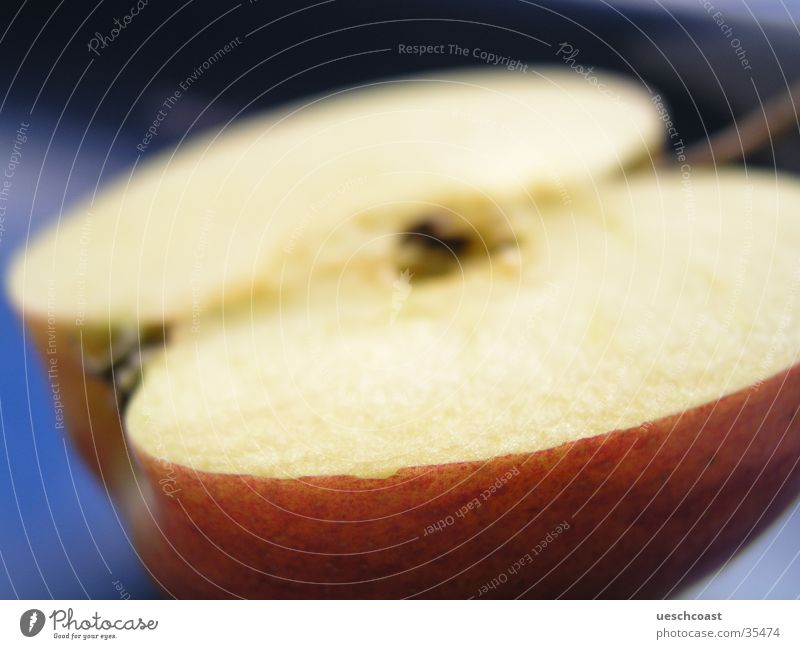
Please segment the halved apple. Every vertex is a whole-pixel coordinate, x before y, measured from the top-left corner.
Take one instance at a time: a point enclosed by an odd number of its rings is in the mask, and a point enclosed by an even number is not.
[[[642,157],[659,139],[658,121],[645,95],[616,79],[597,89],[578,76],[545,70],[542,76],[483,74],[391,83],[245,123],[224,136],[202,140],[137,172],[34,245],[15,267],[12,290],[43,353],[57,362],[73,433],[127,507],[144,561],[168,593],[183,596],[621,596],[666,593],[698,564],[719,562],[768,518],[768,507],[795,492],[800,440],[795,414],[800,403],[798,269],[800,185],[795,180],[735,171],[612,175]],[[122,418],[141,473],[132,474],[120,431]]]
[[[441,210],[458,212],[465,220],[458,228],[480,227],[491,247],[510,236],[502,213],[512,199],[534,205],[569,201],[572,194],[592,190],[592,183],[648,156],[663,138],[657,114],[644,90],[615,75],[599,75],[605,84],[597,88],[569,71],[544,68],[525,74],[468,71],[374,83],[324,96],[263,116],[246,119],[218,133],[193,140],[142,165],[78,207],[24,250],[13,265],[9,290],[46,362],[57,364],[69,428],[83,454],[111,485],[129,475],[118,411],[138,379],[140,349],[160,345],[177,322],[196,322],[206,310],[254,297],[273,302],[281,291],[300,292],[313,262],[315,272],[334,273],[350,258],[354,244],[383,231],[393,236],[398,228],[442,236],[428,216]],[[365,274],[375,274],[374,261],[360,256]],[[432,271],[441,255],[429,254],[424,265]]]
[[[540,215],[518,208],[505,212],[514,238],[489,251],[453,250],[453,265],[384,285],[361,274],[361,255],[382,275],[372,245],[386,252],[385,267],[405,277],[395,260],[409,246],[419,246],[420,270],[430,243],[401,234],[366,239],[335,276],[321,276],[272,303],[204,319],[200,327],[180,329],[165,353],[149,363],[126,416],[129,439],[145,468],[148,510],[139,515],[157,525],[141,537],[141,551],[169,591],[184,596],[597,596],[664,595],[702,563],[722,561],[759,525],[772,503],[795,493],[800,437],[796,414],[800,403],[800,263],[800,182],[768,175],[724,172],[640,174],[606,186],[601,194]],[[436,217],[461,228],[461,215],[441,213]]]

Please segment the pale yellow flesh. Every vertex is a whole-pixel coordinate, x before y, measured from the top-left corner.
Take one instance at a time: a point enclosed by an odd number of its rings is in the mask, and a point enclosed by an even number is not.
[[[463,269],[432,279],[406,279],[398,267],[393,281],[376,277],[391,267],[391,246],[381,273],[369,282],[356,270],[361,253],[374,262],[369,237],[349,251],[353,261],[330,277],[320,276],[299,292],[288,292],[279,300],[217,320],[208,317],[181,332],[165,354],[147,367],[142,388],[134,397],[126,421],[133,445],[157,457],[200,470],[278,477],[344,474],[384,477],[404,467],[486,459],[509,453],[530,452],[683,411],[752,384],[796,362],[800,348],[800,184],[793,179],[728,171],[694,173],[688,182],[675,173],[629,178],[604,188],[595,198],[540,212],[521,200],[505,211],[517,237],[517,245],[464,261]]]
[[[266,296],[306,280],[309,260],[315,257],[315,267],[337,268],[346,261],[331,254],[363,239],[360,230],[374,233],[410,225],[418,215],[438,206],[461,209],[466,204],[505,202],[508,197],[531,194],[536,200],[565,200],[576,191],[591,191],[593,182],[652,152],[664,137],[657,114],[644,90],[621,78],[600,74],[606,85],[601,90],[569,70],[544,68],[523,74],[489,71],[427,74],[426,78],[372,84],[363,89],[336,93],[270,115],[244,120],[217,133],[190,142],[140,167],[73,211],[20,255],[12,269],[11,294],[27,313],[54,316],[100,328],[139,326],[186,319],[211,306],[255,292]]]

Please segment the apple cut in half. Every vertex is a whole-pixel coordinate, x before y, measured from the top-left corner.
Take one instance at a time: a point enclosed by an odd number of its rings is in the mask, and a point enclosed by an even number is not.
[[[406,246],[399,262],[394,253],[398,230],[433,243],[443,237],[456,246],[463,244],[463,231],[478,230],[491,250],[514,238],[503,213],[516,204],[534,213],[547,204],[569,202],[574,194],[592,192],[596,183],[649,156],[663,141],[659,118],[645,90],[622,78],[602,74],[599,87],[564,69],[540,68],[525,74],[468,71],[368,84],[360,88],[340,91],[271,113],[242,120],[213,134],[199,137],[138,166],[44,232],[14,261],[9,290],[25,321],[26,328],[49,363],[56,363],[68,427],[84,457],[100,472],[107,486],[126,481],[131,475],[121,429],[121,412],[138,377],[143,351],[161,346],[178,323],[198,323],[206,312],[253,298],[274,304],[283,293],[299,296],[312,275],[334,278],[345,264],[359,263],[350,276],[367,278],[381,286],[394,281],[396,263],[433,274],[449,270],[449,254],[435,245],[419,260],[420,245]],[[430,219],[437,213],[460,214],[460,221]],[[368,250],[351,257],[361,242],[370,242]]]
[[[336,275],[323,274],[269,302],[257,301],[178,327],[165,351],[149,361],[126,414],[126,431],[142,465],[145,503],[137,516],[141,554],[170,593],[185,596],[298,597],[491,597],[664,596],[702,569],[724,561],[797,491],[800,389],[800,183],[789,177],[729,171],[639,173],[606,185],[599,194],[536,214],[514,206],[503,213],[513,237],[490,249],[479,244],[482,225],[445,209],[431,216],[441,231],[459,231],[466,244],[439,242],[452,256],[447,266],[427,235],[366,238],[349,252]],[[361,271],[369,264],[377,277],[394,268],[395,282],[383,285]],[[402,266],[414,248],[415,273]],[[398,213],[397,232],[407,227]]]
[[[57,364],[71,433],[127,513],[144,564],[167,593],[187,597],[620,597],[668,594],[700,571],[725,561],[797,492],[800,319],[798,266],[800,183],[792,178],[738,171],[629,171],[660,139],[658,121],[645,94],[613,77],[600,89],[571,74],[544,70],[534,75],[468,74],[398,82],[347,92],[235,126],[223,135],[198,140],[139,169],[36,242],[12,269],[12,292],[42,353]]]

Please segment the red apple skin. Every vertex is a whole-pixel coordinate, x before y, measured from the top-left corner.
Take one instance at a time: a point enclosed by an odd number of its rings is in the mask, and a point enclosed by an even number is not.
[[[54,366],[56,373],[53,380],[58,382],[66,429],[75,448],[106,489],[122,498],[135,491],[135,466],[128,451],[122,422],[123,414],[120,410],[113,385],[103,378],[95,376],[86,368],[81,349],[81,329],[62,319],[54,318],[49,324],[46,316],[34,314],[22,317],[26,329],[45,366],[45,374]]]
[[[711,403],[631,429],[612,432],[529,455],[503,456],[487,461],[409,468],[387,479],[362,479],[346,476],[275,479],[198,472],[139,453],[142,495],[132,524],[143,561],[166,592],[177,597],[313,598],[477,597],[492,598],[662,597],[728,558],[798,492],[800,364],[765,381]],[[482,495],[499,477],[501,486],[485,499]],[[462,510],[477,498],[481,505]]]

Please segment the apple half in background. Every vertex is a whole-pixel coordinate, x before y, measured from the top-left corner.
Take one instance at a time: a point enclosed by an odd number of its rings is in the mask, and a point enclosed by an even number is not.
[[[206,310],[256,297],[273,302],[281,291],[307,283],[311,259],[316,273],[336,274],[356,242],[384,233],[387,247],[399,228],[447,237],[427,218],[431,211],[448,210],[463,215],[462,230],[470,223],[487,223],[488,247],[510,237],[502,212],[513,202],[535,211],[547,203],[568,201],[573,193],[591,191],[594,183],[650,156],[663,140],[660,121],[645,91],[622,77],[599,75],[604,85],[596,87],[568,71],[542,67],[525,75],[495,71],[448,72],[417,79],[386,81],[335,93],[237,123],[214,134],[198,137],[145,163],[75,209],[23,249],[10,270],[10,294],[25,320],[25,327],[48,362],[57,362],[67,425],[79,449],[109,487],[130,481],[130,460],[124,447],[120,412],[139,376],[140,352],[161,345],[177,322],[196,322]],[[374,273],[376,264],[361,257],[366,273]],[[376,282],[393,283],[394,274],[374,278]]]
[[[73,394],[65,398],[71,431],[128,511],[144,562],[165,590],[179,596],[621,596],[666,593],[699,564],[723,559],[761,523],[769,506],[794,493],[798,454],[797,293],[800,189],[794,180],[733,172],[647,175],[612,181],[613,172],[643,156],[661,139],[647,97],[616,81],[616,100],[572,76],[548,72],[544,80],[487,74],[373,90],[235,127],[228,136],[198,142],[137,172],[34,245],[15,267],[11,288],[33,337],[47,354],[49,317],[56,324],[57,363]],[[136,386],[143,348],[149,346],[142,383]],[[132,456],[120,445],[123,416]]]

